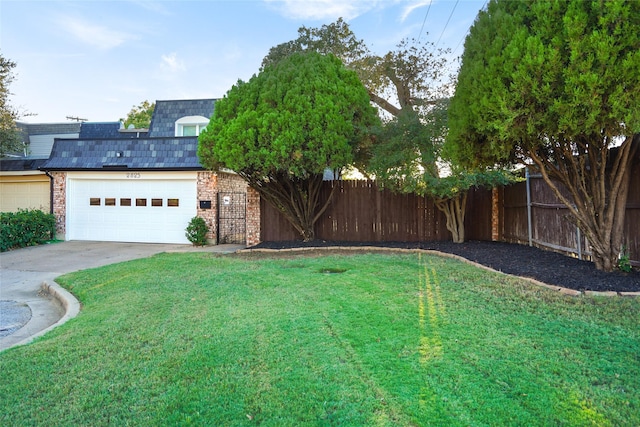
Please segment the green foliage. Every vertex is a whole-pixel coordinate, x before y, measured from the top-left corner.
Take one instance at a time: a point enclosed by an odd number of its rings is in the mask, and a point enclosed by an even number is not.
[[[19,112],[9,104],[9,84],[14,80],[13,71],[16,65],[15,62],[9,60],[0,55],[0,158],[11,153],[21,153],[24,147],[21,139],[19,130],[16,125],[16,121],[19,116]]]
[[[200,217],[193,217],[190,221],[186,229],[186,233],[185,234],[187,238],[193,245],[198,246],[205,246],[207,243],[207,234],[209,230],[204,219]]]
[[[632,271],[632,267],[630,261],[630,255],[626,246],[623,246],[622,250],[619,257],[617,266],[620,271],[628,273]]]
[[[348,67],[352,64],[360,60],[368,54],[368,50],[363,40],[357,38],[343,19],[339,18],[335,23],[324,25],[319,28],[310,28],[303,26],[298,29],[298,38],[271,48],[268,54],[262,61],[262,69],[274,64],[294,53],[307,52],[316,52],[325,55],[332,54],[338,58]]]
[[[317,28],[301,27],[298,31],[298,38],[272,48],[263,61],[263,67],[277,62],[296,52],[317,52],[323,54],[333,54],[343,61],[346,67],[356,72],[369,93],[370,99],[389,115],[396,117],[403,111],[409,109],[420,109],[425,106],[432,105],[438,99],[445,97],[448,89],[448,77],[441,73],[446,69],[446,50],[436,49],[433,43],[423,42],[413,39],[404,39],[392,50],[380,56],[371,52],[364,41],[357,38],[341,17],[334,23]]]
[[[422,117],[412,110],[404,113],[386,123],[378,136],[376,145],[372,149],[372,156],[368,169],[383,186],[404,193],[414,193],[439,199],[446,199],[456,197],[473,187],[492,187],[506,184],[512,181],[512,175],[506,170],[490,168],[470,168],[459,164],[454,160],[449,145],[445,143],[445,137],[448,130],[447,123],[447,114],[448,100],[441,100]]]
[[[124,123],[124,127],[127,128],[132,125],[137,129],[149,129],[150,124],[155,107],[155,103],[150,103],[147,99],[137,106],[133,106],[126,118],[121,118],[120,121]]]
[[[16,248],[37,245],[52,240],[55,236],[55,218],[53,214],[47,214],[39,210],[21,210],[17,212],[6,212],[0,213],[0,251],[5,251]]]
[[[313,174],[322,174],[326,168],[339,169],[353,162],[363,146],[369,144],[369,128],[377,122],[375,111],[369,104],[367,94],[355,74],[345,69],[337,58],[313,53],[292,55],[254,76],[247,82],[239,81],[216,106],[213,116],[207,129],[200,135],[198,153],[204,166],[215,169],[226,167],[246,176],[259,176],[266,177],[278,171],[285,172],[291,176],[303,178]]]
[[[581,0],[550,2],[491,0],[486,11],[481,11],[467,38],[456,90],[451,106],[451,139],[457,143],[463,159],[472,163],[483,162],[492,164],[497,161],[526,161],[533,151],[554,161],[566,161],[559,153],[579,154],[580,142],[587,141],[594,155],[613,144],[612,136],[630,136],[640,131],[640,44],[640,2],[615,0],[590,2]]]

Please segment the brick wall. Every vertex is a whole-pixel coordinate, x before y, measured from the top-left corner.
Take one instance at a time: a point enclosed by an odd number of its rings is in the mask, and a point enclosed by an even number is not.
[[[218,179],[217,175],[209,171],[205,171],[197,173],[197,199],[198,203],[197,210],[197,216],[204,219],[209,229],[207,236],[208,242],[215,244],[217,233],[217,213],[217,205],[216,201],[217,197],[217,189]],[[211,209],[201,209],[199,201],[211,201]]]
[[[197,195],[198,201],[205,200],[211,200],[211,209],[201,209],[198,202],[197,215],[205,220],[210,230],[207,237],[210,242],[215,244],[217,240],[217,200],[219,192],[234,192],[247,194],[246,203],[246,245],[251,246],[260,243],[260,197],[258,193],[247,185],[246,181],[237,175],[232,173],[203,171],[198,173],[197,184]]]
[[[255,189],[248,187],[247,190],[247,205],[246,230],[247,246],[252,246],[258,244],[261,240],[260,195]]]
[[[247,182],[239,176],[232,173],[218,172],[218,191],[221,192],[240,192],[238,193],[246,192],[248,187]]]
[[[491,223],[491,237],[492,241],[501,241],[502,237],[500,232],[501,230],[501,225],[500,206],[502,202],[500,199],[500,190],[494,187],[492,190],[492,200]]]
[[[54,179],[53,180],[53,207],[52,209],[56,219],[56,238],[63,240],[65,239],[66,229],[66,178],[67,176],[66,172],[50,172]]]

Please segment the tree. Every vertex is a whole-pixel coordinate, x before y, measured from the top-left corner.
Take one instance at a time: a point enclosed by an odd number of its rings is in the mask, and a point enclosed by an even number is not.
[[[459,243],[465,242],[465,228],[464,223],[469,190],[474,187],[492,187],[505,184],[511,181],[511,175],[504,170],[491,168],[468,168],[459,164],[444,141],[448,130],[447,119],[448,100],[440,100],[423,118],[415,114],[401,114],[388,122],[376,139],[376,145],[371,148],[373,153],[369,165],[369,170],[374,173],[379,184],[392,190],[404,193],[413,193],[432,198],[437,208],[445,214],[447,228],[452,234],[452,242]]]
[[[485,11],[481,11],[467,37],[455,94],[451,107],[451,140],[456,142],[458,154],[469,164],[520,163],[533,164],[556,195],[567,207],[572,218],[589,241],[595,266],[600,270],[611,271],[616,265],[623,241],[623,230],[631,164],[640,144],[640,53],[640,3],[621,0],[601,1],[574,0],[545,2],[492,0]]]
[[[9,90],[9,86],[14,79],[13,70],[16,66],[15,62],[9,60],[0,55],[0,158],[12,153],[21,152],[24,148],[16,122],[19,117],[19,112],[10,105],[8,99],[10,94]]]
[[[464,242],[464,219],[467,195],[471,187],[496,185],[508,180],[508,174],[488,168],[463,168],[453,163],[454,157],[449,157],[446,161],[450,175],[443,177],[437,163],[443,161],[443,143],[446,132],[446,108],[450,86],[449,79],[442,71],[447,69],[445,55],[448,51],[436,50],[434,44],[426,42],[420,43],[413,39],[404,39],[394,49],[381,56],[372,54],[363,40],[358,39],[343,20],[339,20],[334,23],[317,29],[300,27],[298,39],[274,47],[263,61],[263,65],[276,63],[294,52],[303,51],[330,52],[341,58],[347,67],[356,71],[367,90],[371,101],[384,110],[386,119],[382,132],[377,137],[367,164],[357,164],[361,171],[373,174],[381,185],[399,192],[412,192],[433,197],[437,206],[447,217],[447,226],[456,242]]]
[[[338,170],[354,162],[370,143],[370,129],[378,123],[376,111],[369,103],[367,93],[354,72],[347,70],[335,56],[312,53],[297,53],[266,67],[247,82],[240,81],[217,103],[209,125],[199,137],[198,154],[203,165],[214,170],[225,168],[235,171],[286,217],[306,241],[314,238],[314,224],[328,205],[330,198],[320,207],[319,194],[325,169]]]
[[[137,129],[148,129],[150,125],[151,120],[155,107],[155,103],[150,103],[147,99],[137,106],[133,106],[125,119],[121,118],[120,121],[124,123],[125,128],[129,127],[129,125],[133,125]]]
[[[324,54],[331,53],[341,59],[347,68],[356,71],[367,90],[372,101],[394,118],[402,111],[416,107],[433,105],[439,99],[446,96],[448,87],[442,74],[446,67],[445,50],[436,50],[434,44],[426,42],[421,43],[414,39],[403,39],[394,50],[380,56],[371,53],[363,40],[357,38],[341,17],[334,23],[317,28],[301,27],[298,31],[298,38],[274,47],[263,60],[263,67],[275,63],[293,53],[312,51]]]

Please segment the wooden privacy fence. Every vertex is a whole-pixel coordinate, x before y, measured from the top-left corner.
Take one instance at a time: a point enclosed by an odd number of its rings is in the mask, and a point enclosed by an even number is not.
[[[315,225],[315,234],[317,239],[336,241],[377,242],[405,241],[410,242],[451,240],[451,234],[446,228],[446,219],[443,213],[437,209],[432,199],[412,194],[397,194],[385,189],[380,190],[374,181],[362,180],[347,180],[343,181],[324,181],[320,200],[326,200],[334,187],[335,191],[329,206]],[[469,196],[467,203],[467,217],[465,223],[467,239],[480,240],[491,240],[491,190],[474,190]],[[261,204],[261,240],[266,241],[283,241],[300,239],[299,235],[280,213],[263,200]]]
[[[445,215],[437,209],[432,199],[411,194],[397,194],[387,190],[380,190],[374,181],[350,180],[346,181],[327,181],[323,183],[321,200],[326,200],[332,189],[336,187],[332,201],[315,226],[316,239],[336,241],[373,242],[393,242],[442,241],[451,240],[451,234],[446,228]],[[531,245],[564,252],[585,259],[590,259],[590,250],[588,242],[573,223],[568,219],[568,210],[556,197],[541,177],[533,176],[527,181],[507,186],[495,190],[477,189],[471,191],[468,198],[465,221],[466,239],[486,241],[496,240]],[[640,265],[640,167],[636,166],[633,171],[626,212],[625,233],[625,244],[633,265]],[[261,241],[283,241],[300,239],[299,235],[279,212],[262,200],[261,205]]]
[[[591,260],[590,243],[570,219],[568,209],[555,195],[540,175],[530,175],[525,182],[518,183],[499,189],[500,198],[501,240],[514,243],[527,244],[568,253],[581,259]],[[626,209],[624,232],[624,244],[634,265],[640,265],[640,167],[633,168]]]

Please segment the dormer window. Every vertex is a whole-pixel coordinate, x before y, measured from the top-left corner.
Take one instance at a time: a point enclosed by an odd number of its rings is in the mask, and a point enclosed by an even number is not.
[[[205,117],[201,116],[188,116],[178,119],[175,123],[175,136],[198,136],[208,124],[210,120]]]

